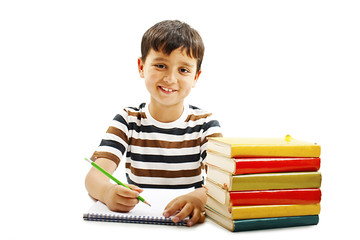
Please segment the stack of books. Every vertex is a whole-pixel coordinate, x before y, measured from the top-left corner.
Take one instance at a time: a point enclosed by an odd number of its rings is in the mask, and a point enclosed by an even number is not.
[[[207,179],[205,187],[208,195],[205,212],[208,218],[231,231],[241,231],[311,225],[316,225],[319,221],[321,194],[321,175],[318,171],[320,167],[320,145],[294,139],[288,135],[284,138],[209,138],[207,153]]]

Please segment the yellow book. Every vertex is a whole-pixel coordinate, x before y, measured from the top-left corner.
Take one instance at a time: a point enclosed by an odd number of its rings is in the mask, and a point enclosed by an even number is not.
[[[214,166],[208,165],[207,172],[207,180],[212,182],[216,184],[229,191],[236,191],[259,190],[284,189],[314,188],[320,188],[321,184],[322,177],[320,172],[295,172],[273,173],[246,174],[240,175],[234,175],[228,172]]]
[[[209,195],[207,199],[206,208],[207,208],[220,214],[227,218],[232,219],[254,219],[261,218],[284,217],[295,216],[318,215],[320,212],[320,204],[292,205],[265,205],[243,206],[231,206],[219,203],[211,197]]]
[[[247,138],[225,137],[214,137],[208,139],[208,145],[207,149],[221,154],[228,157],[320,157],[321,147],[317,144],[299,140],[292,138],[289,134],[283,138]]]

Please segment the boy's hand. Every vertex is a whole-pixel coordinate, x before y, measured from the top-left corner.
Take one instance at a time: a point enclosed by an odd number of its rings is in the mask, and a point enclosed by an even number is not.
[[[184,219],[185,217],[190,216],[190,218],[187,223],[189,227],[197,223],[203,223],[205,219],[204,208],[204,201],[202,196],[198,194],[194,194],[196,190],[194,192],[184,195],[178,197],[171,201],[166,207],[163,214],[165,217],[169,217],[177,213],[172,219],[175,223],[180,221]],[[181,211],[178,213],[176,212]]]
[[[104,200],[109,209],[113,211],[124,212],[128,212],[136,206],[139,202],[137,198],[139,195],[143,190],[134,185],[128,185],[131,189],[126,188],[122,186],[115,184],[111,184],[105,193]]]

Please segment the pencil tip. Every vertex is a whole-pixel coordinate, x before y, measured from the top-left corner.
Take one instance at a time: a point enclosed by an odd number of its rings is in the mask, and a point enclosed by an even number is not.
[[[151,205],[146,201],[144,201],[144,203],[151,207]]]

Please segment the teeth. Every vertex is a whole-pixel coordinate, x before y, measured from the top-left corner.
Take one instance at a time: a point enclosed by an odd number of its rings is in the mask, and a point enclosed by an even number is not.
[[[164,87],[162,87],[162,89],[169,92],[173,92],[174,90],[173,89],[169,89]]]

